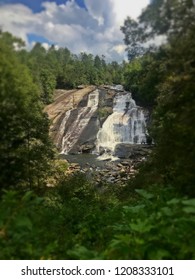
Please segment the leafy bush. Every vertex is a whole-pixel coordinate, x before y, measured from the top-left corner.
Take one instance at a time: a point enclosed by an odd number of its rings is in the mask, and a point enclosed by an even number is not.
[[[107,259],[179,259],[194,259],[195,255],[194,251],[195,243],[193,238],[195,225],[195,199],[188,199],[184,197],[170,198],[169,192],[172,192],[169,188],[160,191],[160,193],[156,187],[155,191],[150,192],[140,189],[135,191],[142,197],[133,205],[125,205],[122,209],[122,221],[114,225],[113,224],[114,237],[110,243],[109,247],[105,250],[104,255]]]
[[[53,234],[53,230],[56,226],[56,221],[55,216],[57,212],[53,209],[45,207],[45,203],[43,198],[38,197],[31,192],[28,192],[21,196],[16,191],[8,191],[3,195],[0,206],[0,259],[48,259],[56,246],[56,242]]]
[[[18,192],[8,191],[3,195],[0,206],[0,259],[195,259],[194,251],[195,243],[194,239],[195,217],[195,199],[173,195],[174,189],[170,187],[155,185],[146,190],[138,188],[127,202],[120,202],[113,198],[109,200],[102,194],[87,189],[87,181],[79,176],[71,179],[58,189],[50,189],[43,199],[29,191],[21,196]]]

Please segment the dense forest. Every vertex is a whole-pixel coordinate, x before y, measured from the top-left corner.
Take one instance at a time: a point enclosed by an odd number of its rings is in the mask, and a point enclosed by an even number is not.
[[[128,17],[121,28],[127,48],[129,61],[120,64],[116,62],[107,63],[104,56],[100,57],[84,53],[75,56],[66,48],[56,49],[54,45],[47,51],[38,43],[29,51],[25,50],[23,41],[1,30],[0,38],[0,171],[0,259],[195,259],[195,186],[195,132],[194,128],[195,118],[195,7],[192,0],[174,1],[153,0],[136,21]],[[67,163],[59,159],[48,133],[50,124],[47,116],[43,111],[44,105],[52,102],[54,88],[67,89],[80,85],[123,84],[126,90],[131,91],[135,100],[142,106],[150,109],[152,116],[148,129],[155,143],[152,153],[146,162],[140,165],[138,174],[124,186],[106,184],[103,192],[99,192],[83,174],[79,173],[70,176],[66,174]],[[55,187],[47,188],[49,180],[55,180]],[[163,42],[157,45],[155,41]]]
[[[83,52],[78,55],[73,54],[66,48],[61,48],[57,49],[53,44],[47,51],[40,43],[36,43],[30,52],[24,50],[18,51],[18,55],[21,62],[25,64],[30,70],[34,81],[39,87],[41,94],[42,101],[46,104],[52,102],[53,89],[68,89],[75,88],[79,85],[93,85],[110,84],[114,83],[117,84],[123,82],[123,65],[121,65],[116,62],[106,63],[104,56],[99,57],[98,55],[94,56]]]

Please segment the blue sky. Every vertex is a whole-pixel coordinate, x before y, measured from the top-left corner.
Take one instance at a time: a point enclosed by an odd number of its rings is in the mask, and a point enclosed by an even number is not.
[[[110,61],[112,60],[121,61],[126,58],[125,46],[123,42],[123,35],[120,28],[127,16],[136,18],[149,3],[149,0],[62,0],[0,0],[0,27],[5,31],[7,31],[18,37],[22,38],[25,42],[28,49],[32,48],[36,41],[41,42],[46,49],[53,43],[58,47],[66,47],[72,52],[77,54],[84,52],[101,55],[105,55],[106,59]]]
[[[42,7],[42,2],[56,2],[57,5],[63,4],[69,0],[46,0],[48,1],[42,0],[0,0],[0,3],[7,4],[15,4],[20,3],[25,5],[29,7],[32,11],[36,13],[41,11],[45,8]],[[76,0],[77,3],[80,7],[85,8],[85,5],[84,0]]]

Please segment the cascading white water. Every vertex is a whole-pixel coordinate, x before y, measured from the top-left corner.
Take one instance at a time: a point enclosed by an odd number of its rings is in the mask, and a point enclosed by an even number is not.
[[[146,135],[145,137],[146,130],[146,126],[144,113],[143,109],[137,106],[135,102],[131,97],[131,93],[125,92],[119,93],[115,96],[114,101],[113,113],[107,118],[102,127],[98,133],[97,138],[97,149],[99,152],[102,147],[105,151],[109,151],[113,152],[115,147],[119,143],[140,144],[146,142]]]
[[[99,99],[99,92],[97,89],[88,95],[88,100],[87,107],[82,107],[67,111],[63,122],[63,125],[65,133],[64,137],[62,139],[62,149],[61,153],[67,154],[73,147],[76,143],[78,141],[79,137],[88,124],[90,120],[96,111],[98,107]],[[69,120],[67,119],[71,119],[71,114],[74,114],[75,110],[76,110],[76,118],[72,119],[68,126],[67,125]]]
[[[97,108],[97,107],[99,103],[99,92],[96,88],[96,90],[89,94],[88,99],[87,107],[93,108]]]
[[[58,133],[56,139],[56,145],[59,146],[61,145],[61,141],[62,143],[62,147],[63,145],[63,139],[64,129],[67,121],[70,116],[71,110],[68,110],[65,114],[65,115],[60,125]]]

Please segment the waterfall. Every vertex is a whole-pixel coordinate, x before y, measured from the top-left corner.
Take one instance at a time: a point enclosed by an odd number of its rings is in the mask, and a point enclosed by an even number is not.
[[[98,133],[97,138],[97,150],[103,149],[105,151],[109,151],[113,152],[115,147],[118,143],[140,144],[146,142],[146,135],[145,137],[146,129],[146,125],[145,121],[144,110],[136,105],[135,101],[131,98],[131,93],[125,92],[120,92],[115,96],[114,100],[113,113],[107,118],[102,127]]]
[[[71,151],[71,150],[77,142],[80,136],[83,131],[87,126],[90,120],[93,116],[97,110],[99,101],[99,92],[97,89],[88,95],[88,99],[87,106],[85,107],[78,107],[78,108],[67,111],[64,118],[60,129],[63,129],[62,148],[62,149],[61,153],[65,153],[66,154]]]
[[[106,151],[111,155],[115,154],[115,148],[117,144],[125,143],[128,144],[139,144],[146,143],[146,125],[145,121],[146,117],[146,111],[142,108],[136,105],[135,101],[132,98],[131,93],[122,91],[122,89],[119,90],[117,85],[117,89],[111,89],[111,93],[108,91],[103,92],[101,89],[97,89],[85,95],[78,105],[62,114],[58,121],[58,129],[55,135],[55,141],[58,148],[65,154],[71,153],[90,152],[101,153]],[[100,126],[101,122],[97,111],[99,104],[101,104],[100,109],[105,107],[111,109],[113,113],[107,117],[101,128]]]

